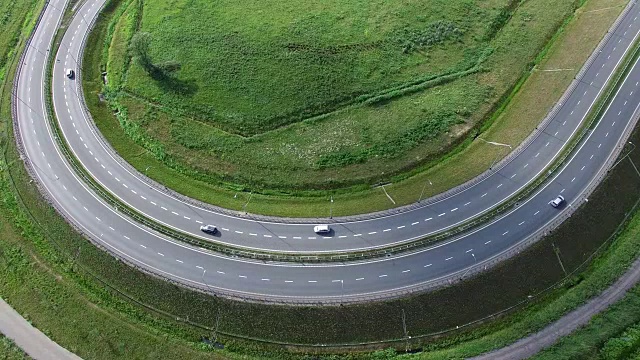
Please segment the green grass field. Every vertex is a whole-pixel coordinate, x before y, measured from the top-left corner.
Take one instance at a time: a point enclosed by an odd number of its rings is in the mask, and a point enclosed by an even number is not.
[[[436,0],[393,2],[377,1],[321,2],[233,1],[163,2],[129,0],[117,14],[103,57],[109,80],[107,94],[113,108],[121,109],[119,119],[127,134],[165,164],[202,181],[239,189],[287,191],[336,188],[381,182],[435,160],[457,145],[484,121],[525,72],[552,35],[574,9],[578,1],[531,0],[523,2],[502,0],[453,2]],[[149,74],[127,55],[127,45],[136,30],[151,33],[151,58],[155,64],[174,59],[182,65],[178,72]]]
[[[5,360],[26,360],[31,358],[27,355],[9,339],[0,334],[0,359]]]

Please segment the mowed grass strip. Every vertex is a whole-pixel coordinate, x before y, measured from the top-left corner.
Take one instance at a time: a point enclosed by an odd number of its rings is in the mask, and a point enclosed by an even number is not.
[[[332,192],[296,191],[265,191],[253,194],[249,203],[249,189],[245,186],[236,184],[230,179],[214,185],[207,173],[193,170],[190,166],[198,166],[202,158],[195,156],[180,160],[159,160],[158,153],[166,155],[165,144],[160,144],[152,137],[139,132],[141,123],[153,132],[170,134],[171,128],[167,124],[168,118],[159,111],[149,110],[144,103],[126,102],[131,112],[146,114],[146,122],[131,122],[134,133],[143,136],[136,143],[125,134],[109,108],[99,101],[97,95],[103,90],[100,80],[101,60],[98,51],[104,41],[90,46],[86,54],[85,65],[85,93],[87,101],[100,129],[119,153],[137,169],[163,184],[185,195],[227,208],[261,214],[306,217],[329,216],[330,211],[336,216],[370,212],[416,202],[421,194],[425,197],[437,194],[476,176],[507,154],[506,148],[492,146],[480,141],[466,141],[455,149],[449,156],[395,178],[396,182],[384,187],[396,203],[390,201],[381,189],[363,185]],[[540,55],[534,68],[523,83],[519,84],[509,98],[508,106],[500,110],[490,123],[490,127],[479,136],[487,140],[515,144],[526,138],[558,99],[626,3],[624,0],[589,0],[578,10],[573,18],[561,28],[550,46]],[[222,173],[233,170],[222,165],[211,168]],[[272,177],[287,176],[286,172],[280,173],[275,171]],[[249,170],[256,167],[249,163],[241,168]],[[330,194],[335,202],[330,203]],[[421,156],[418,151],[413,156]]]

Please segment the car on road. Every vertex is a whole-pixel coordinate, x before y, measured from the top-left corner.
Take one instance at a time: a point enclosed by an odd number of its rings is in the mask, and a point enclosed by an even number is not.
[[[558,195],[556,198],[549,202],[549,203],[552,207],[557,208],[565,202],[565,198],[562,195]]]
[[[72,69],[67,69],[66,71],[66,75],[69,79],[73,79],[75,75],[74,70]]]
[[[327,225],[318,225],[314,227],[314,232],[318,234],[327,234],[331,232],[331,230],[329,226]]]
[[[213,225],[203,225],[199,227],[201,231],[210,234],[215,234],[217,231],[217,227]]]

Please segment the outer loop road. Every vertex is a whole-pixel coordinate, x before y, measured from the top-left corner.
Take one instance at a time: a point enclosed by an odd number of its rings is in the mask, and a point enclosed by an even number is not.
[[[28,168],[49,200],[61,214],[95,243],[133,266],[184,285],[225,295],[257,300],[301,302],[346,302],[397,296],[447,281],[494,262],[526,243],[550,226],[555,226],[584,200],[584,196],[602,176],[619,152],[636,120],[640,94],[640,66],[633,65],[602,118],[559,172],[530,198],[499,218],[469,233],[420,251],[399,256],[356,263],[311,265],[305,264],[257,262],[223,256],[181,243],[156,233],[126,217],[103,201],[74,173],[54,141],[54,131],[48,123],[44,90],[47,55],[66,4],[64,0],[52,0],[48,4],[25,52],[16,83],[14,103],[15,129]],[[535,179],[558,154],[576,132],[640,31],[639,7],[632,2],[574,84],[553,116],[522,151],[491,176],[462,191],[423,207],[389,216],[333,224],[334,233],[327,237],[315,236],[310,225],[260,221],[236,217],[198,207],[157,189],[124,164],[102,140],[83,104],[79,63],[87,35],[105,0],[88,0],[77,10],[54,57],[52,85],[54,111],[63,135],[73,153],[96,181],[130,207],[167,226],[212,240],[253,248],[287,251],[320,251],[366,248],[416,238],[449,227],[487,211]],[[209,238],[198,230],[199,224],[214,223],[222,230],[217,238]],[[547,202],[561,193],[568,200],[565,208],[553,209]],[[76,79],[65,77],[65,69],[76,69]]]

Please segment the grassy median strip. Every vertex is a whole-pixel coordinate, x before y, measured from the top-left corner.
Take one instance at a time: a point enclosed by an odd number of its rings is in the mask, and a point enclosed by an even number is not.
[[[506,155],[505,149],[492,146],[480,141],[467,142],[437,165],[431,164],[429,170],[419,169],[411,173],[409,179],[405,176],[397,178],[385,189],[395,201],[395,205],[388,199],[381,188],[371,189],[360,187],[334,193],[332,204],[329,194],[317,196],[302,191],[286,194],[253,194],[248,205],[249,193],[244,192],[242,187],[228,188],[208,185],[169,169],[143,148],[138,146],[125,135],[108,108],[98,101],[97,94],[102,90],[100,56],[104,42],[94,42],[88,49],[84,68],[85,78],[85,93],[88,104],[101,130],[120,154],[137,169],[174,190],[194,198],[235,210],[245,209],[251,213],[301,217],[329,216],[330,212],[335,216],[369,212],[414,202],[419,199],[442,192],[483,172],[495,161]],[[481,136],[488,140],[516,144],[529,135],[566,88],[611,23],[627,1],[591,0],[581,6],[571,20],[565,23],[536,60],[534,70],[526,74],[507,98],[507,103],[500,108],[494,119],[486,123],[491,125]]]

